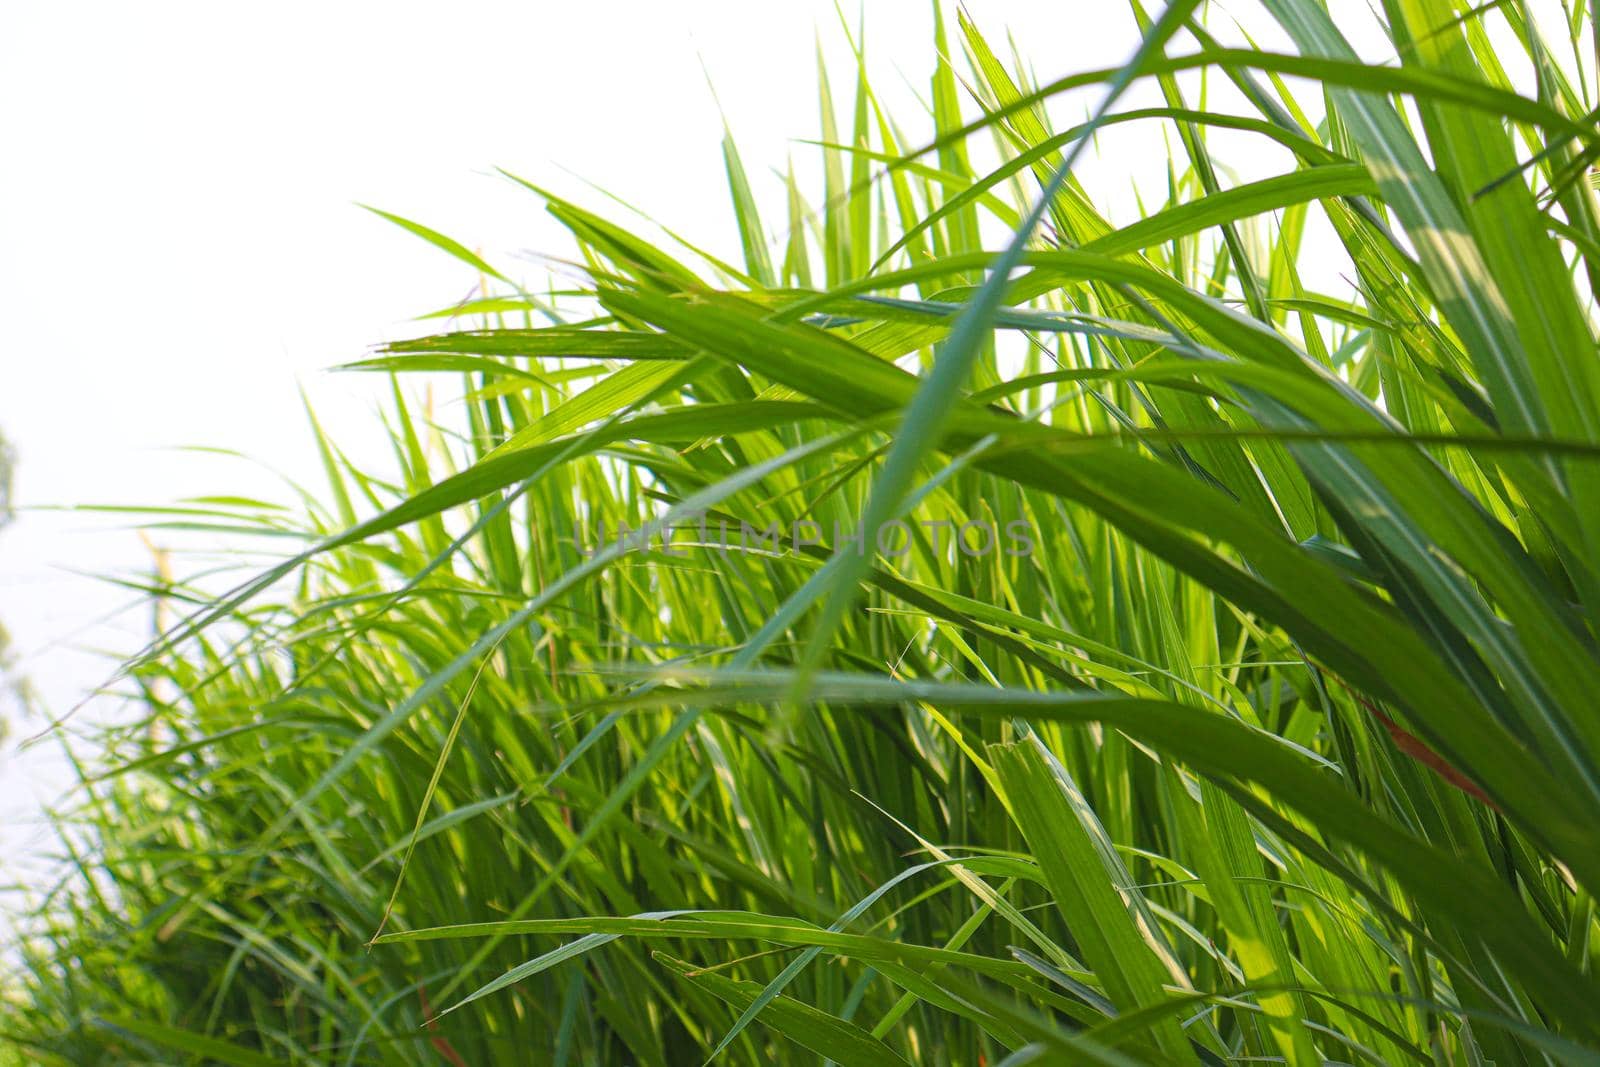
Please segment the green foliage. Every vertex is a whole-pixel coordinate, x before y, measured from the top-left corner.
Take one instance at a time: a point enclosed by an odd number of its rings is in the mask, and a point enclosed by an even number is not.
[[[1591,1063],[1600,1060],[1595,893],[1600,872],[1600,388],[1591,287],[1600,270],[1591,106],[1521,5],[1386,0],[1394,66],[1362,66],[1328,9],[1310,0],[1266,0],[1298,55],[1220,48],[1189,2],[1161,12],[1129,64],[1035,87],[961,17],[964,75],[938,19],[930,130],[909,141],[857,69],[847,134],[824,77],[820,196],[789,175],[782,201],[761,200],[729,134],[722,148],[744,263],[668,248],[543,192],[588,268],[583,291],[541,300],[433,229],[385,216],[502,284],[448,333],[389,345],[353,369],[394,375],[395,478],[360,471],[319,431],[331,489],[292,514],[233,499],[197,503],[181,522],[265,532],[309,546],[217,599],[176,584],[157,591],[195,610],[124,672],[146,715],[111,732],[61,826],[68,876],[41,905],[3,1029],[23,1062],[770,1063]],[[1168,199],[1123,228],[1101,215],[1072,168],[1094,134],[1130,122],[1173,131]],[[1224,187],[1207,138],[1222,130],[1290,149],[1288,173]],[[1033,531],[1032,552],[964,552],[943,521]],[[1054,133],[1045,103],[1084,86],[1105,100],[1083,127]],[[418,412],[398,381],[462,381],[462,404]],[[862,552],[843,535],[906,520],[906,551]],[[1142,79],[1159,85],[1166,106],[1115,110],[1119,91]],[[1536,75],[1521,96],[1504,73],[1510,46]],[[1582,8],[1567,11],[1573,49],[1594,32]],[[747,528],[774,539],[723,552]],[[1339,275],[1353,296],[1312,287]]]

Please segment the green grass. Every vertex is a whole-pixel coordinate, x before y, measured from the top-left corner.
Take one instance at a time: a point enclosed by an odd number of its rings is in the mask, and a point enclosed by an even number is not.
[[[1037,86],[1002,61],[966,19],[938,27],[935,68],[929,116],[880,114],[861,64],[850,94],[823,84],[822,186],[757,198],[731,138],[723,146],[743,260],[728,264],[540,193],[577,243],[582,285],[531,290],[425,226],[394,220],[485,275],[485,297],[454,309],[453,331],[387,346],[357,368],[394,376],[392,472],[359,471],[319,429],[329,486],[284,510],[220,497],[166,518],[170,525],[252,529],[295,552],[219,597],[165,582],[155,593],[191,613],[119,676],[144,715],[101,735],[59,824],[69,872],[39,907],[1,1030],[19,1061],[391,1064],[976,1063],[1600,1063],[1595,891],[1600,881],[1600,383],[1591,290],[1600,273],[1600,217],[1587,175],[1600,150],[1580,69],[1597,30],[1581,7],[1541,39],[1522,5],[1386,0],[1394,64],[1364,67],[1314,0],[1265,0],[1297,49],[1285,56],[1217,47],[1192,2],[1154,13],[1131,62]],[[1121,228],[1101,215],[1072,170],[1093,134],[1129,122],[1168,130],[1167,197]],[[1287,146],[1296,162],[1279,176],[1231,185],[1208,143],[1218,130]],[[821,542],[720,553],[692,527],[702,513],[713,528],[816,522]],[[923,522],[1025,523],[1036,551],[967,556]],[[905,555],[836,553],[835,532],[902,517],[915,534]],[[675,524],[674,544],[587,554],[596,530]],[[1083,127],[1053,131],[1044,103],[1081,87],[1103,100]],[[407,376],[461,383],[461,403],[419,408]],[[1128,109],[1117,98],[1132,81],[1160,86],[1166,105]]]

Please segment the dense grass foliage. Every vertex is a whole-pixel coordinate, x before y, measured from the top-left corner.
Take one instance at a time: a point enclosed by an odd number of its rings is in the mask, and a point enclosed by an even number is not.
[[[581,250],[578,290],[531,293],[448,238],[397,219],[487,278],[447,333],[392,345],[358,366],[394,376],[395,478],[360,471],[324,438],[330,490],[293,511],[219,498],[180,518],[302,539],[311,546],[215,601],[177,584],[158,591],[195,612],[126,671],[146,715],[107,734],[61,824],[71,872],[41,908],[4,1029],[23,1061],[351,1064],[1020,1063],[1582,1063],[1600,1058],[1595,892],[1600,886],[1600,390],[1591,290],[1600,272],[1600,226],[1587,173],[1600,148],[1579,70],[1595,32],[1584,9],[1566,11],[1571,39],[1537,37],[1523,3],[1384,0],[1394,61],[1366,67],[1316,0],[1264,0],[1296,54],[1220,48],[1191,1],[1153,12],[1132,62],[1035,87],[963,20],[939,25],[928,120],[880,113],[862,66],[844,119],[823,82],[823,185],[759,207],[731,138],[724,149],[744,258],[724,263],[545,196]],[[1104,218],[1071,170],[1097,130],[1163,123],[1174,145],[1167,199],[1120,229]],[[1207,147],[1217,130],[1286,147],[1294,162],[1277,177],[1234,183]],[[945,522],[1032,531],[1032,551],[966,551]],[[1052,129],[1044,102],[1087,88],[1094,110],[1082,126]],[[465,401],[424,411],[405,383],[465,380]],[[865,553],[843,535],[900,518],[909,540]],[[1159,86],[1165,106],[1121,106],[1133,83]],[[722,551],[746,525],[771,539]]]

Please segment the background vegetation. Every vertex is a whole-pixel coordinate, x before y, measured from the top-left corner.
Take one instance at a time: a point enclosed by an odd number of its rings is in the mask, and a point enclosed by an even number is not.
[[[186,616],[121,675],[145,714],[104,734],[60,823],[69,873],[40,906],[3,1029],[18,1062],[737,1063],[1589,1063],[1600,1057],[1595,892],[1600,883],[1600,382],[1592,298],[1600,245],[1589,167],[1600,154],[1584,70],[1593,14],[1568,5],[1560,36],[1540,37],[1524,3],[1385,0],[1393,63],[1365,66],[1315,0],[1264,0],[1295,53],[1220,48],[1192,1],[1145,13],[1146,40],[1130,63],[1037,86],[963,19],[939,26],[928,117],[881,113],[861,63],[846,112],[822,80],[824,182],[759,211],[731,137],[724,148],[743,260],[670,246],[548,195],[582,253],[536,294],[431,229],[395,220],[483,273],[486,296],[450,310],[451,332],[390,346],[357,367],[397,376],[389,422],[398,476],[358,470],[323,437],[329,487],[290,510],[223,496],[172,509],[168,524],[246,530],[303,548],[219,598],[164,580],[151,593]],[[1121,123],[1164,123],[1173,141],[1168,196],[1123,228],[1103,218],[1071,171],[1096,131]],[[833,530],[894,519],[1025,522],[1040,534],[1034,554],[969,556],[921,527],[907,556],[835,553]],[[666,527],[703,512],[713,524],[818,522],[825,543],[729,554],[706,549],[694,523],[641,550],[601,549],[589,531]],[[1232,185],[1207,146],[1218,130],[1277,143],[1294,161],[1281,175]],[[398,385],[402,375],[462,380],[465,401],[433,410]],[[1053,130],[1044,102],[1079,88],[1095,94],[1088,122]],[[1115,106],[1135,78],[1160,86],[1162,107]],[[1351,294],[1311,288],[1311,277],[1343,277]]]

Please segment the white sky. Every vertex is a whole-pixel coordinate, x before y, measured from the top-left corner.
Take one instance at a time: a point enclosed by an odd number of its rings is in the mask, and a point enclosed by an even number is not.
[[[738,256],[719,148],[722,124],[705,79],[709,71],[759,193],[779,202],[770,169],[811,151],[790,139],[817,135],[814,37],[825,40],[837,100],[848,101],[852,66],[831,0],[626,2],[286,3],[267,5],[9,0],[0,10],[0,280],[5,328],[0,357],[0,428],[17,450],[16,501],[23,508],[95,503],[160,504],[208,492],[284,497],[272,479],[246,462],[175,451],[196,444],[239,450],[317,485],[320,477],[296,390],[304,386],[337,440],[360,457],[379,443],[373,379],[319,373],[387,337],[419,329],[406,319],[457,300],[475,280],[466,268],[353,205],[364,201],[429,224],[533,280],[540,270],[518,253],[566,249],[536,198],[487,173],[498,165],[614,212],[558,165],[563,164],[730,258]],[[81,573],[147,569],[150,558],[132,530],[85,512],[27,511],[0,536],[0,617],[49,711],[62,712],[113,665],[97,647],[129,652],[149,637],[147,611],[121,612],[131,598]],[[1007,26],[1041,78],[1122,62],[1135,44],[1133,19],[1122,2],[971,0],[968,8],[999,48]],[[931,20],[925,0],[872,0],[865,37],[876,89],[912,121],[929,76]],[[17,755],[14,742],[39,724],[17,721],[0,749],[0,884],[17,877],[19,858],[38,850],[37,804],[58,796],[64,776],[48,745]],[[1154,155],[1145,180],[1164,183],[1164,155]]]

